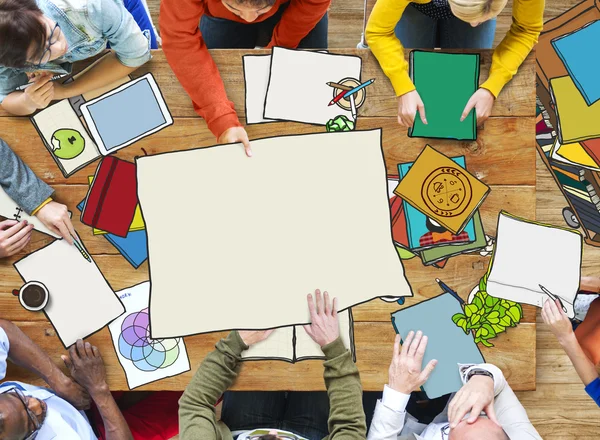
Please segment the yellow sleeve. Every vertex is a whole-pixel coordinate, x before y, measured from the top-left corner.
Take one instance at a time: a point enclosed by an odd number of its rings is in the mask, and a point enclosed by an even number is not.
[[[539,35],[543,28],[543,16],[545,0],[514,0],[512,14],[513,18],[511,26],[507,34],[494,51],[489,77],[481,86],[497,97],[502,89],[513,77],[538,40]]]
[[[404,56],[404,48],[394,32],[395,28],[407,6],[412,2],[409,0],[377,0],[369,19],[365,34],[367,44],[379,62],[380,66],[391,82],[397,97],[416,89],[408,74],[409,65]],[[417,1],[415,3],[427,3],[431,0]]]
[[[31,215],[34,216],[39,212],[39,210],[49,203],[53,200],[50,196],[48,199],[47,199],[43,202],[33,211]]]

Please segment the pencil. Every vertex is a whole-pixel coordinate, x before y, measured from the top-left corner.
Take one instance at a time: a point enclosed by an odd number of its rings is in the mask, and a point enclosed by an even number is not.
[[[91,263],[92,261],[90,256],[83,247],[73,235],[70,236],[72,237],[75,246],[82,255],[87,261]]]
[[[353,94],[349,96],[351,107],[351,112],[354,122],[356,122],[357,118],[357,110],[355,102],[354,96]]]
[[[453,290],[443,282],[440,279],[436,278],[436,281],[445,292],[450,294],[456,298],[459,302],[461,304],[465,304],[465,301]]]
[[[352,87],[348,86],[333,82],[327,82],[327,85],[331,87],[340,89],[346,91],[352,90]]]

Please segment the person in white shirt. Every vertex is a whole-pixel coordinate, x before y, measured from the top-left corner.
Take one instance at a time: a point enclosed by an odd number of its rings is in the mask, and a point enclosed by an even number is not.
[[[104,365],[97,347],[79,340],[69,351],[69,356],[61,356],[70,372],[72,379],[63,374],[47,355],[13,323],[0,319],[0,381],[6,377],[7,357],[14,363],[29,370],[44,379],[50,388],[34,386],[19,382],[4,382],[0,384],[0,439],[21,440],[48,440],[52,439],[69,440],[93,440],[97,439],[84,412],[79,410],[89,408],[91,399],[95,403],[103,419],[107,440],[133,440],[132,435],[107,385]]]
[[[384,388],[382,399],[377,402],[372,422],[368,434],[367,440],[509,440],[541,440],[540,436],[529,420],[525,410],[506,381],[500,369],[490,364],[468,365],[456,366],[464,386],[451,397],[447,406],[429,425],[422,424],[405,411],[411,392],[419,388],[426,382],[438,362],[433,360],[423,369],[422,364],[428,338],[419,331],[415,334],[411,331],[400,349],[400,335],[396,336],[392,361],[389,370],[389,382]]]

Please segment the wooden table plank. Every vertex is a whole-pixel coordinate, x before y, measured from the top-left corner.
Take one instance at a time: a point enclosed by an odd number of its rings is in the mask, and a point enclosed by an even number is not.
[[[281,361],[249,361],[244,364],[239,378],[232,389],[237,390],[294,390],[303,391],[324,390],[322,361],[303,361],[296,364],[291,364]],[[494,340],[495,348],[482,348],[482,352],[487,361],[499,366],[515,390],[535,390],[535,379],[528,371],[531,364],[535,365],[535,358],[531,359],[528,352],[531,347],[535,348],[535,324],[522,324]],[[381,391],[387,380],[388,369],[391,357],[394,332],[390,323],[355,323],[355,334],[357,362],[364,390]],[[187,384],[203,358],[214,348],[214,344],[227,333],[216,333],[208,335],[185,337],[192,370],[186,373],[144,386],[139,390],[182,390]],[[54,334],[54,330],[49,324],[40,322],[15,322],[18,326],[44,350],[57,364],[62,366],[60,355],[66,352]],[[125,382],[124,374],[117,361],[107,328],[87,339],[99,347],[105,361],[108,379],[111,388],[116,384],[121,384]],[[10,364],[7,377],[33,384],[42,384],[41,380],[25,370]],[[514,355],[508,359],[503,353],[513,349]]]
[[[390,82],[385,76],[373,54],[369,50],[349,49],[336,49],[331,52],[359,56],[363,59],[362,79],[377,78],[376,82],[369,88],[367,101],[358,113],[362,116],[384,117],[382,116],[394,117],[397,113],[397,101]],[[535,116],[535,91],[532,86],[535,80],[535,54],[531,52],[513,79],[510,86],[506,87],[495,103],[492,113],[493,116]],[[191,101],[169,66],[162,50],[153,51],[153,59],[132,74],[135,78],[151,71],[157,81],[173,117],[196,117]],[[247,53],[256,54],[271,53],[265,50],[213,50],[211,54],[220,72],[229,98],[234,104],[239,116],[245,117],[244,97],[245,91],[242,73],[242,55]],[[481,83],[486,79],[491,65],[492,50],[447,50],[446,52],[466,53],[481,52]],[[74,66],[74,71],[78,72],[91,63],[91,59]],[[6,112],[0,108],[0,116],[8,116]],[[410,51],[406,51],[407,58]]]

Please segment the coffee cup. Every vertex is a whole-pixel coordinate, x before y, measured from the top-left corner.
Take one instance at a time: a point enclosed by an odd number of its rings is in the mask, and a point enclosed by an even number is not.
[[[17,294],[21,305],[27,310],[32,311],[39,311],[45,308],[49,299],[49,291],[43,283],[36,281],[32,281],[23,285]]]

